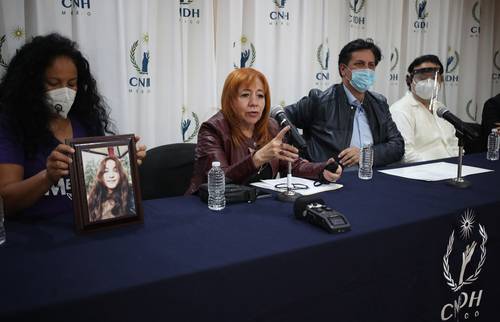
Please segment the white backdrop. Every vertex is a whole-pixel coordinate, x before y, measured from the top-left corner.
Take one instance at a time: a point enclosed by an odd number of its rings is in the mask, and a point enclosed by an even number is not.
[[[307,94],[312,87],[324,89],[340,80],[337,69],[338,52],[347,42],[356,38],[371,38],[382,48],[383,58],[377,69],[374,90],[386,95],[390,105],[406,92],[405,76],[408,64],[417,56],[424,54],[437,54],[446,68],[446,84],[442,99],[448,107],[466,121],[480,123],[483,101],[500,92],[500,1],[490,0],[164,0],[0,0],[0,77],[17,48],[33,36],[53,32],[58,32],[78,42],[83,53],[89,60],[101,92],[112,110],[112,117],[121,133],[138,133],[149,147],[176,142],[195,142],[199,125],[217,111],[223,82],[230,71],[241,66],[258,68],[267,76],[271,86],[272,104],[290,104]]]

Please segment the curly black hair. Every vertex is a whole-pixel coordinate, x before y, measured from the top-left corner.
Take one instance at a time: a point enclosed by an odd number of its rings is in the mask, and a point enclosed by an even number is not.
[[[105,133],[114,134],[111,129],[113,125],[109,117],[109,109],[98,92],[95,80],[91,74],[88,61],[84,58],[75,42],[56,33],[43,36],[37,36],[21,47],[9,63],[7,70],[0,83],[0,120],[3,120],[24,149],[26,156],[33,157],[38,147],[48,144],[53,137],[49,127],[51,113],[47,101],[45,80],[46,70],[51,66],[55,59],[62,56],[71,58],[77,69],[77,92],[74,103],[68,115],[74,116],[81,122],[91,136],[105,135]]]

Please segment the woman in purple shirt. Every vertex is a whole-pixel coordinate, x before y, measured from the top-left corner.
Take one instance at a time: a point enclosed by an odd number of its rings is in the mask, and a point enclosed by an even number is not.
[[[74,151],[71,147],[62,143],[66,139],[80,137],[113,134],[108,109],[98,92],[95,80],[90,72],[89,64],[77,47],[76,43],[57,34],[51,34],[46,36],[38,36],[22,47],[12,59],[0,84],[0,194],[4,199],[7,216],[17,213],[48,214],[66,213],[72,211],[71,186],[69,178],[69,165],[72,161],[71,157]],[[138,146],[138,156],[141,160],[145,155],[145,146]]]

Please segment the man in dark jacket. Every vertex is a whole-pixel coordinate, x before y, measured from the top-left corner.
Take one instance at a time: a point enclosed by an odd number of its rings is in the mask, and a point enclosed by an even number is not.
[[[307,142],[309,158],[313,161],[318,162],[327,160],[332,156],[345,167],[357,165],[359,161],[359,152],[361,147],[368,144],[373,144],[374,152],[374,166],[383,166],[400,160],[404,153],[404,141],[391,117],[386,99],[382,95],[367,91],[374,81],[374,71],[381,58],[380,49],[371,41],[357,39],[347,44],[341,51],[339,55],[339,72],[342,78],[342,83],[334,85],[323,92],[317,89],[311,90],[308,96],[303,98],[298,102],[285,108],[285,112],[290,121],[297,127],[303,129],[303,133]]]

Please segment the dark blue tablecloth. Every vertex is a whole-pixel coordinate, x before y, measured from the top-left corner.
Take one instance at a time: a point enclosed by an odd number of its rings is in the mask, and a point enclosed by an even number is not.
[[[330,206],[346,215],[352,226],[352,232],[332,235],[293,217],[291,204],[265,198],[251,204],[230,205],[220,213],[212,212],[195,196],[144,201],[144,225],[129,226],[85,235],[75,235],[72,215],[47,218],[29,217],[6,221],[7,243],[0,247],[0,321],[20,320],[43,321],[385,321],[454,321],[452,304],[459,297],[465,303],[458,313],[460,320],[479,321],[496,321],[496,306],[500,297],[499,266],[500,162],[486,161],[484,154],[467,156],[464,164],[492,169],[496,171],[467,177],[473,183],[469,189],[457,189],[440,182],[413,181],[376,172],[372,181],[358,180],[356,173],[347,173],[341,178],[342,189],[320,195]],[[476,279],[455,293],[447,283],[443,259],[448,248],[452,230],[455,234],[447,270],[454,283],[459,283],[463,250],[475,239],[477,243],[472,259],[465,269],[464,280],[476,273]],[[473,234],[468,241],[460,237],[460,222],[467,208],[474,213]],[[479,224],[487,231],[487,241],[484,248],[479,233]]]

